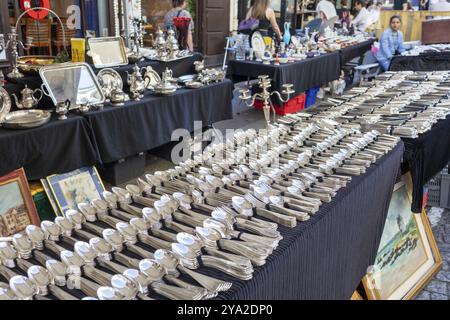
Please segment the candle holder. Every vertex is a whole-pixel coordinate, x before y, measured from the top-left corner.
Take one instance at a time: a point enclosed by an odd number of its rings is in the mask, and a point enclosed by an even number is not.
[[[259,86],[263,92],[252,95],[249,94],[250,90],[248,89],[244,89],[240,90],[241,95],[239,97],[246,105],[250,107],[254,105],[256,99],[260,99],[263,100],[263,109],[266,122],[266,127],[269,131],[271,122],[270,117],[270,112],[271,108],[274,109],[271,100],[271,96],[277,96],[280,101],[285,102],[289,101],[291,95],[295,92],[292,84],[282,84],[282,92],[275,91],[269,92],[271,85],[271,79],[266,75],[262,75],[258,77],[259,79]],[[275,110],[273,110],[274,114],[275,116]]]
[[[12,79],[19,79],[25,76],[20,72],[18,68],[19,48],[21,47],[25,50],[30,50],[32,43],[32,37],[27,37],[26,45],[22,44],[24,43],[18,39],[17,29],[12,26],[11,32],[7,34],[7,41],[4,49],[9,49],[11,52],[11,63],[12,71],[6,75]]]
[[[134,18],[132,22],[133,27],[134,31],[133,32],[130,36],[133,42],[133,47],[132,49],[133,53],[131,57],[134,60],[131,62],[136,62],[142,59],[143,58],[141,54],[141,48],[143,48],[144,44],[144,37],[146,33],[143,26],[144,20]]]

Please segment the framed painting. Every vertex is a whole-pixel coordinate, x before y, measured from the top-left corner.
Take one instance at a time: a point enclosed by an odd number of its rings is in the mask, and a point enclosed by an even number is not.
[[[33,201],[26,176],[23,168],[14,171],[4,176],[0,177],[0,238],[8,237],[24,230],[29,224],[40,225],[40,220],[35,205]]]
[[[95,199],[100,199],[101,195],[105,188],[101,179],[95,167],[84,167],[68,173],[56,175],[54,175],[47,177],[48,187],[51,191],[60,214],[64,215],[65,212],[70,209],[77,209],[77,204],[84,202],[90,202]]]
[[[402,176],[402,181],[396,184],[390,204],[386,222],[376,258],[375,264],[369,268],[367,273],[362,282],[369,300],[408,300],[414,298],[440,268],[443,263],[425,211],[420,214],[414,214],[411,210],[411,189],[412,183],[410,173]]]

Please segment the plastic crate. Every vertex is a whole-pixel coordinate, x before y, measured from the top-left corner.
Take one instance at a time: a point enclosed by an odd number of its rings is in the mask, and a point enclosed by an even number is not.
[[[305,108],[307,108],[315,104],[316,104],[317,94],[319,92],[320,88],[320,85],[319,87],[315,87],[310,89],[306,91],[306,97]]]
[[[442,208],[450,208],[450,174],[442,174],[441,179],[440,198],[440,205],[438,205]]]
[[[284,115],[298,112],[304,109],[305,105],[305,98],[306,98],[305,94],[301,94],[280,105],[274,104],[275,113],[278,115],[284,116]],[[254,104],[254,107],[258,110],[262,110],[265,103],[261,100],[256,100]],[[271,111],[272,113],[272,108]]]
[[[440,207],[440,204],[441,190],[440,186],[432,186],[428,185],[427,188],[428,192],[427,193],[427,200],[426,202],[428,206],[435,207]]]

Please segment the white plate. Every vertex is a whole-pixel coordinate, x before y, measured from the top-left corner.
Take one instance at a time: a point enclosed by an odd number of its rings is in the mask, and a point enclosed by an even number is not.
[[[260,32],[257,31],[253,33],[251,41],[252,47],[254,50],[255,51],[264,51],[265,49],[265,45],[263,37]]]

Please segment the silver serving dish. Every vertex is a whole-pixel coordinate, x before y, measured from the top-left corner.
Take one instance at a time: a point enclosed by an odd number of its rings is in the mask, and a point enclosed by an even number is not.
[[[159,84],[154,88],[154,93],[160,95],[168,95],[172,94],[177,91],[177,86],[174,85],[168,82],[163,83],[163,82]]]
[[[195,81],[190,81],[185,84],[186,88],[193,89],[198,89],[204,86],[203,85],[201,82]]]
[[[99,83],[106,98],[109,99],[111,98],[111,93],[114,91],[123,90],[123,82],[122,78],[118,72],[113,69],[109,68],[104,68],[106,69],[102,69],[97,75],[97,78]]]
[[[2,87],[0,87],[0,124],[1,124],[10,111],[11,107],[11,100],[9,95],[7,91]]]
[[[89,38],[88,42],[90,50],[89,54],[92,58],[94,66],[97,68],[104,68],[124,65],[128,65],[128,58],[126,50],[124,43],[123,38],[119,37],[101,37],[97,38]]]
[[[187,82],[195,81],[197,77],[197,75],[195,74],[191,74],[189,75],[185,75],[178,78],[178,82],[184,84],[189,83]]]
[[[161,81],[161,78],[157,72],[150,66],[142,68],[141,69],[145,71],[144,76],[145,85],[147,89],[152,89],[156,87]]]
[[[43,125],[50,121],[51,115],[50,111],[31,109],[33,110],[23,110],[19,111],[11,112],[6,116],[2,125],[4,128],[13,129],[26,129],[35,128]]]

